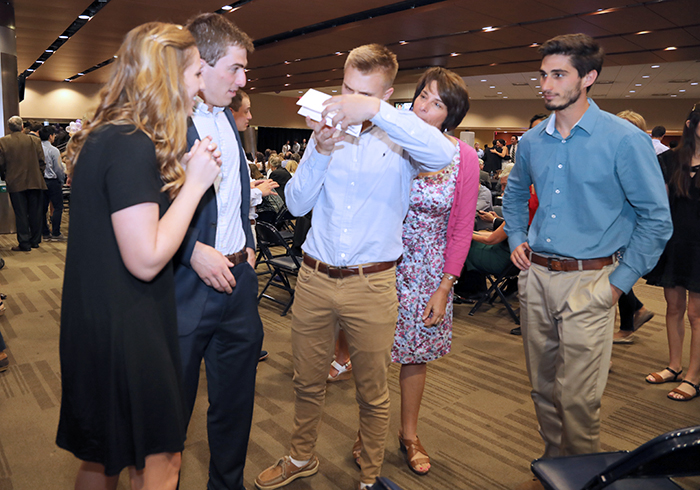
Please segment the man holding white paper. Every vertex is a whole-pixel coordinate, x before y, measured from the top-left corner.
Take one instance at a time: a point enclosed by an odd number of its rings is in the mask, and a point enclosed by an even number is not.
[[[333,358],[336,324],[345,331],[349,343],[360,413],[360,426],[353,454],[361,469],[361,488],[369,487],[380,473],[389,421],[389,398],[386,376],[397,316],[395,266],[402,253],[402,223],[407,211],[412,180],[421,172],[437,172],[452,161],[456,149],[436,128],[428,125],[411,112],[397,110],[385,102],[393,92],[392,86],[398,67],[395,55],[385,47],[374,44],[359,47],[351,51],[345,64],[342,95],[328,100],[318,123],[307,116],[307,124],[315,131],[295,175],[286,186],[287,206],[294,215],[301,216],[313,209],[312,227],[303,245],[304,259],[298,278],[293,308],[292,343],[294,367],[295,413],[290,453],[258,476],[255,486],[264,490],[279,488],[298,478],[314,475],[320,466],[314,450],[324,403],[328,366]],[[364,121],[359,136],[354,138],[333,126],[340,124],[341,129]],[[326,118],[330,113],[330,127]]]

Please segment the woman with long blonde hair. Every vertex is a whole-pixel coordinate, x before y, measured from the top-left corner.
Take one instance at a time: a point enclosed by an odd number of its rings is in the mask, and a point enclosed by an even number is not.
[[[194,97],[202,87],[200,57],[191,34],[180,26],[151,22],[129,31],[114,63],[112,77],[100,93],[100,103],[93,117],[73,138],[68,150],[72,177],[71,213],[62,302],[60,345],[62,380],[62,399],[57,444],[82,460],[75,484],[75,489],[116,489],[120,470],[129,467],[132,488],[175,489],[177,482],[187,423],[183,401],[171,259],[182,241],[200,199],[219,173],[219,154],[206,138],[186,153],[186,119],[192,110]]]

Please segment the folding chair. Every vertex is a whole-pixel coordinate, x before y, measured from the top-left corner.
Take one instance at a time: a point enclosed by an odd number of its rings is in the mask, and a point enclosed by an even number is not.
[[[468,314],[473,317],[477,310],[487,301],[491,306],[495,302],[496,298],[500,298],[516,325],[520,325],[519,315],[515,313],[512,307],[506,298],[503,289],[507,281],[518,277],[520,270],[510,261],[507,267],[497,276],[487,273],[485,278],[490,282],[490,286],[481,298],[480,298]]]
[[[677,490],[683,488],[669,479],[673,477],[700,475],[700,425],[665,433],[645,443],[631,452],[624,451],[588,454],[536,460],[531,465],[532,472],[547,490],[597,490],[605,488],[612,490],[661,490],[670,489]]]
[[[293,224],[294,217],[285,205],[278,212],[274,219],[274,224],[275,228],[279,231],[281,236],[289,243],[291,244],[293,240],[294,232],[294,222]]]
[[[256,229],[258,236],[258,245],[264,258],[260,263],[265,265],[269,268],[270,277],[257,298],[259,303],[263,297],[283,306],[282,316],[286,315],[293,302],[294,296],[294,288],[290,285],[289,276],[297,276],[301,265],[300,258],[292,254],[289,244],[275,227],[268,223],[262,222],[257,222]],[[290,298],[286,302],[265,294],[270,285],[289,292]],[[271,250],[272,247],[282,247],[285,253],[275,255]]]

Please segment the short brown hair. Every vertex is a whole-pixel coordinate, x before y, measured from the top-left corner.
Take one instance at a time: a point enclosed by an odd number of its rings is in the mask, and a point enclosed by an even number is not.
[[[594,70],[600,75],[602,68],[604,57],[604,51],[597,41],[585,34],[579,33],[557,36],[547,41],[538,49],[542,57],[557,54],[569,56],[572,64],[577,71],[580,78]],[[586,90],[591,90],[589,85]]]
[[[413,99],[414,103],[425,87],[430,85],[432,81],[436,81],[438,94],[447,108],[448,113],[440,129],[443,131],[451,130],[457,127],[465,116],[469,109],[469,96],[467,86],[463,79],[454,72],[441,67],[434,67],[429,69],[422,75],[417,84]]]
[[[377,44],[368,44],[353,49],[349,54],[345,63],[344,68],[352,67],[364,74],[367,74],[376,71],[382,72],[386,77],[389,87],[393,84],[395,78],[398,70],[398,64],[396,55],[383,45]]]
[[[188,21],[186,27],[191,32],[195,39],[201,57],[208,65],[213,66],[224,56],[225,56],[229,46],[239,46],[245,49],[251,54],[254,50],[254,46],[250,37],[233,23],[221,15],[213,13],[206,13],[197,15]]]
[[[249,97],[242,89],[238,89],[229,106],[234,112],[238,112],[242,105],[244,97],[249,99]]]

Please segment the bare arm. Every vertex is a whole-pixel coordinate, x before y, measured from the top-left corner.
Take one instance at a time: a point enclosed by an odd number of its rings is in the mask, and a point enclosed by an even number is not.
[[[497,229],[492,232],[485,231],[475,232],[474,231],[472,239],[477,242],[489,245],[494,245],[502,242],[508,239],[504,229],[505,224],[501,224]]]

